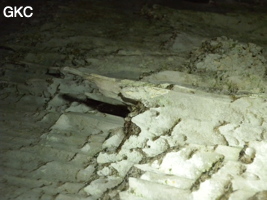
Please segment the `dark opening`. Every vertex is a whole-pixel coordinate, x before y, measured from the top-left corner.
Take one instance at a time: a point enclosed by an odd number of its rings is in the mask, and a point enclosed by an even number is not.
[[[91,99],[85,98],[87,99],[80,99],[75,97],[68,94],[64,94],[60,96],[65,100],[71,102],[77,102],[83,104],[92,108],[100,112],[109,114],[126,118],[130,111],[128,109],[126,105],[115,105],[106,103]]]

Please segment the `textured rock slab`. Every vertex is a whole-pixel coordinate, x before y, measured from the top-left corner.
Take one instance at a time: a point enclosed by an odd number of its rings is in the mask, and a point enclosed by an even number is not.
[[[267,158],[262,152],[266,145],[266,132],[267,108],[264,94],[255,94],[239,96],[220,95],[209,93],[180,85],[172,85],[167,83],[155,84],[139,81],[121,80],[90,74],[86,75],[68,68],[64,69],[95,83],[106,97],[115,99],[131,106],[131,112],[125,122],[124,133],[126,138],[115,152],[110,148],[113,142],[115,147],[118,140],[109,140],[108,152],[102,152],[98,155],[97,163],[105,165],[96,172],[101,177],[108,182],[115,177],[122,181],[133,167],[141,169],[143,175],[129,179],[129,191],[120,193],[121,199],[133,198],[133,190],[136,197],[145,197],[149,199],[162,198],[177,199],[180,194],[181,199],[212,199],[235,196],[235,198],[240,199],[245,196],[249,197],[267,188],[264,184],[266,177],[265,171],[258,168],[263,168],[263,163]],[[184,187],[176,188],[174,182],[181,179],[187,180]],[[167,196],[149,192],[159,187]],[[151,166],[147,168],[137,167],[139,163],[146,163]],[[95,187],[100,187],[102,183],[95,181]],[[246,188],[249,192],[245,195],[242,188]],[[91,193],[91,186],[88,186],[87,193]],[[173,179],[168,179],[165,175],[170,175]],[[103,194],[104,190],[97,194],[97,196]],[[158,177],[152,181],[151,177]],[[126,124],[135,124],[132,127]],[[186,184],[192,185],[186,188]],[[122,134],[117,133],[117,137]],[[238,194],[232,192],[236,190]],[[260,146],[255,147],[256,143]]]

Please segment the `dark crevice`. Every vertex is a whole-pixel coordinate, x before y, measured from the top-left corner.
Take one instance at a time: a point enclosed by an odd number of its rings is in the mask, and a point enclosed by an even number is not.
[[[115,105],[91,99],[86,98],[82,99],[72,96],[68,94],[65,94],[61,95],[62,100],[63,99],[70,102],[77,102],[83,104],[96,110],[100,112],[109,114],[125,118],[129,113],[130,112],[127,107],[128,106],[119,105]]]

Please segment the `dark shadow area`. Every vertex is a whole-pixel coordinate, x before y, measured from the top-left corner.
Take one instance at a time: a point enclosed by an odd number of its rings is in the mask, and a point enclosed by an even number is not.
[[[83,104],[100,112],[117,116],[125,118],[129,113],[130,112],[127,107],[128,106],[119,105],[115,105],[101,102],[96,100],[86,98],[85,100],[77,98],[68,94],[64,94],[60,96],[63,99],[70,102],[77,102]]]
[[[166,1],[161,1],[157,4],[179,10],[189,10],[203,12],[222,13],[220,14],[232,13],[238,11],[248,12],[246,11],[253,12],[256,8],[256,12],[266,12],[266,1],[262,3],[262,5],[255,3],[252,2],[254,1],[233,1],[235,0],[229,1],[215,0],[210,3],[209,2],[211,1],[207,0],[184,0],[180,1],[172,0],[164,0]]]

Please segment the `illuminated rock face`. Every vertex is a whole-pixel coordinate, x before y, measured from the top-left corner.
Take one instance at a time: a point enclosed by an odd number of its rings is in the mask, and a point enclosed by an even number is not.
[[[124,135],[120,129],[102,145],[107,149],[99,153],[97,160],[100,167],[97,173],[99,177],[84,189],[90,195],[101,196],[112,188],[114,193],[119,194],[121,199],[134,199],[138,197],[145,197],[144,199],[214,199],[221,197],[227,197],[231,199],[246,199],[267,188],[266,184],[267,178],[265,171],[260,169],[267,160],[267,156],[263,153],[267,150],[266,133],[267,109],[265,100],[266,96],[258,94],[238,96],[219,95],[209,93],[195,89],[183,87],[179,85],[162,84],[156,85],[145,82],[113,79],[96,75],[81,75],[86,79],[92,81],[98,86],[100,91],[108,98],[113,98],[132,107],[132,111],[125,120],[124,129]],[[124,180],[129,184],[129,190],[121,192],[119,188]],[[69,68],[64,69],[69,72],[79,74],[79,72]],[[172,72],[167,72],[164,76],[171,76]],[[95,188],[99,188],[96,194]]]

